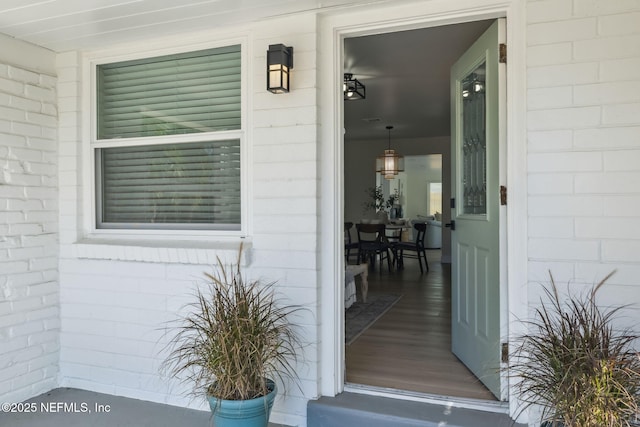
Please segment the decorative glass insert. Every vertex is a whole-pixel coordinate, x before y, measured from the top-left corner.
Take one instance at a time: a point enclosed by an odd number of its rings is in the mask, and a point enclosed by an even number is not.
[[[462,84],[462,161],[463,171],[462,178],[463,200],[463,213],[483,215],[487,213],[486,135],[486,110],[485,87],[486,64],[484,62],[463,79]]]

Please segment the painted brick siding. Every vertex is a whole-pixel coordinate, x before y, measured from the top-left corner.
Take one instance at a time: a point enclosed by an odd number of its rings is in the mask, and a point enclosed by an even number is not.
[[[82,73],[83,55],[75,52],[57,55],[60,93],[60,194],[61,368],[61,385],[207,410],[205,402],[182,397],[184,387],[161,375],[159,370],[164,354],[164,328],[184,306],[205,271],[210,271],[217,255],[227,260],[234,260],[238,243],[172,242],[121,244],[105,244],[86,238],[86,219],[92,215],[86,210],[88,189],[86,157],[88,144],[83,137],[88,134],[82,92],[87,86]],[[316,80],[316,18],[310,15],[252,24],[250,29],[236,29],[241,36],[250,33],[248,80],[251,111],[246,129],[248,136],[250,215],[249,248],[246,263],[248,276],[277,282],[277,289],[294,303],[310,307],[296,322],[302,326],[302,334],[309,343],[305,348],[304,365],[300,367],[302,392],[296,386],[288,387],[289,396],[277,400],[272,417],[273,422],[291,425],[305,425],[307,399],[318,396],[317,361],[318,324],[317,301],[317,235]],[[266,51],[273,39],[296,48],[295,78],[292,92],[283,97],[264,91]],[[145,53],[149,48],[165,46],[165,40],[152,41],[130,49]],[[226,32],[210,34],[208,40],[230,37]],[[171,43],[180,43],[179,39],[172,38]],[[183,46],[189,50],[188,38]]]
[[[636,69],[640,64],[640,3],[631,1],[589,0],[541,0],[528,2],[527,17],[528,140],[529,268],[530,283],[535,284],[545,281],[549,268],[559,281],[588,285],[593,283],[614,269],[619,272],[610,280],[611,290],[601,296],[609,302],[640,303],[640,173],[638,167],[640,155],[640,77]],[[530,286],[530,293],[537,301],[537,286]]]
[[[0,63],[0,402],[18,402],[53,388],[57,385],[59,348],[58,222],[57,217],[58,201],[57,178],[57,130],[56,77]]]

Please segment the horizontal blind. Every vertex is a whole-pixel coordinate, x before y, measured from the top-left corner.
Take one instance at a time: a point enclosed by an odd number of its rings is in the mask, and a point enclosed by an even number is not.
[[[107,139],[184,134],[241,129],[241,58],[239,45],[102,65],[97,66],[97,139]]]
[[[241,201],[240,174],[240,140],[233,140],[106,148],[98,149],[98,169],[103,173],[97,178],[100,185],[101,203],[99,227],[106,228],[127,224],[216,224],[210,228],[240,229]]]

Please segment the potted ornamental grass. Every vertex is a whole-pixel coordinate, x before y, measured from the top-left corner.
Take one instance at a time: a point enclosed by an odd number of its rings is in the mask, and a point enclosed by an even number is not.
[[[284,304],[275,295],[272,283],[247,280],[241,270],[242,247],[236,264],[224,265],[218,257],[214,274],[205,273],[205,284],[196,290],[193,302],[186,307],[186,314],[179,318],[175,328],[170,329],[169,354],[163,365],[164,370],[189,384],[193,395],[208,397],[215,427],[266,427],[277,391],[276,382],[283,384],[289,379],[297,380],[294,366],[301,347],[299,338],[291,321],[292,314],[301,308]]]
[[[596,296],[605,286],[610,274],[585,293],[569,292],[565,298],[560,297],[556,284],[552,276],[532,320],[525,322],[528,331],[516,339],[517,346],[510,358],[509,374],[516,378],[515,392],[525,408],[533,406],[541,408],[541,427],[627,427],[637,425],[639,410],[640,386],[640,354],[633,347],[640,345],[639,334],[631,330],[618,328],[621,312],[626,306],[603,307],[597,303]]]

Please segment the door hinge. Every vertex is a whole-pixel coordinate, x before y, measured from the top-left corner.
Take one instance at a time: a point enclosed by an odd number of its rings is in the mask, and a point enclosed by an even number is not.
[[[507,205],[507,187],[505,186],[500,186],[500,203],[502,206]]]
[[[507,45],[503,43],[499,44],[499,63],[507,63]]]
[[[509,347],[507,342],[501,344],[501,359],[502,363],[508,363],[509,353]]]

